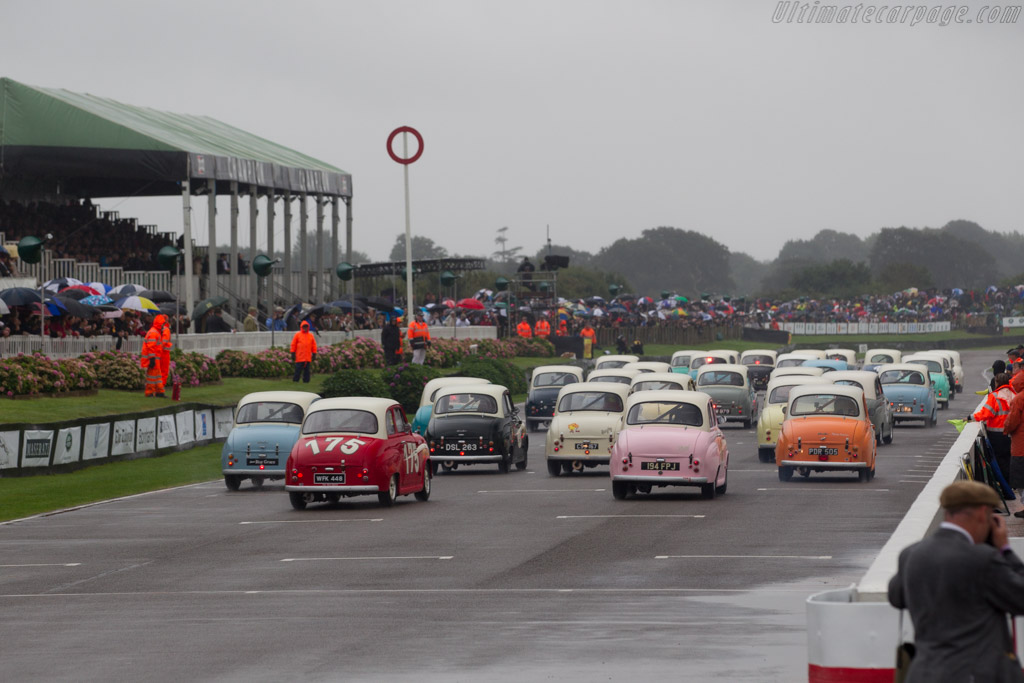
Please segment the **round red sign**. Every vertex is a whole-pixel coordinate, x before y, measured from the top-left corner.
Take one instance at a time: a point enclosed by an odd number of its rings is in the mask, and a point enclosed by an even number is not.
[[[424,144],[423,139],[419,132],[413,128],[408,126],[402,126],[392,131],[387,140],[387,151],[391,158],[396,162],[405,165],[411,164],[420,158],[424,149]],[[392,148],[392,144],[396,136],[401,133],[411,133],[416,139],[418,143],[418,149],[413,156],[404,159],[395,154]]]

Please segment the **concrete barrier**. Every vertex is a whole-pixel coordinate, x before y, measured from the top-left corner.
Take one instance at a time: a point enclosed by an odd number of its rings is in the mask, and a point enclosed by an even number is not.
[[[808,678],[811,683],[886,683],[893,680],[896,648],[899,642],[899,611],[887,604],[887,589],[889,581],[896,572],[899,553],[906,547],[920,540],[934,529],[942,519],[938,495],[949,483],[965,477],[967,468],[974,471],[976,461],[983,454],[984,425],[972,422],[967,424],[911,507],[858,584],[841,589],[827,591],[810,596],[807,601],[808,655]],[[913,641],[913,627],[909,616],[904,615],[902,641]],[[1024,556],[1024,538],[1011,538],[1011,544],[1015,552]],[[1017,624],[1018,642],[1016,651],[1021,652],[1020,638],[1024,638],[1024,628]]]

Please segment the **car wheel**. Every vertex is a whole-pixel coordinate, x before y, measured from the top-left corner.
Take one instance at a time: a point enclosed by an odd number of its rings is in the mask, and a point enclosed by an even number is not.
[[[505,474],[509,472],[510,463],[509,462],[510,456],[506,453],[501,453],[501,459],[498,463],[498,467],[499,473]]]
[[[810,468],[802,467],[797,470],[801,477],[806,479],[810,477],[811,472]]]
[[[262,488],[265,481],[264,477],[257,476],[251,478],[252,483],[255,488]]]
[[[424,474],[424,481],[422,490],[415,493],[414,495],[417,500],[425,502],[429,499],[431,490],[431,478],[430,473],[425,471]]]
[[[538,431],[537,430],[538,423],[534,422],[529,419],[525,420],[527,433],[528,432]]]
[[[933,412],[927,424],[928,427],[935,427],[937,423],[937,411]]]
[[[238,491],[240,487],[242,479],[241,475],[224,475],[225,484],[227,489],[230,491]]]
[[[749,419],[745,419],[742,423],[743,428],[746,429],[750,429],[752,423],[751,419],[747,418]]]
[[[713,482],[709,484],[704,484],[700,487],[702,499],[711,500],[715,499],[717,491],[716,485]]]
[[[858,471],[858,478],[860,483],[866,483],[870,481],[871,475],[870,470],[866,469],[862,469]]]
[[[761,463],[768,463],[774,460],[774,448],[758,448],[758,458]]]
[[[873,465],[870,471],[869,480],[869,481],[873,481],[875,477],[876,473],[875,467]]]
[[[516,470],[522,471],[527,468],[528,458],[528,449],[529,443],[528,438],[524,437],[523,442],[521,445],[521,449],[522,459],[516,463]]]
[[[305,494],[293,492],[289,492],[289,499],[292,506],[295,510],[304,510],[307,506],[307,500]]]
[[[378,499],[381,506],[386,507],[391,507],[397,499],[398,493],[398,475],[396,474],[391,477],[386,491],[378,493]]]
[[[884,444],[891,444],[893,440],[894,422],[890,423],[888,435],[883,437]]]
[[[556,477],[560,475],[562,467],[559,461],[552,460],[548,459],[547,462],[547,470],[550,476]]]
[[[947,401],[941,402],[939,404],[939,409],[942,410],[947,410],[949,406],[948,399]]]
[[[337,493],[326,494],[327,501],[333,505],[337,505],[340,501],[341,495]]]
[[[793,468],[789,466],[780,466],[778,470],[778,474],[780,482],[787,482],[791,480],[793,473]]]
[[[720,495],[725,494],[727,490],[728,468],[726,468],[725,477],[721,486],[716,486],[715,491],[716,495]]]
[[[437,462],[432,460],[429,465],[430,472],[432,476],[436,476],[438,472],[439,466]]]
[[[613,481],[612,484],[612,489],[613,497],[618,500],[623,500],[627,498],[629,490],[628,486],[625,482]]]

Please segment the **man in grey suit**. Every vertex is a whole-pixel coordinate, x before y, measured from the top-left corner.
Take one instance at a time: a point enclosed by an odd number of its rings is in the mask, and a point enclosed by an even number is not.
[[[945,519],[934,534],[903,550],[899,558],[897,573],[888,584],[888,599],[892,606],[909,611],[916,634],[916,654],[906,679],[907,683],[991,683],[1007,681],[1024,681],[1020,663],[1013,658],[1013,649],[1006,614],[1024,614],[1024,565],[1010,548],[1005,521],[995,513],[1002,503],[992,488],[979,482],[958,481],[945,488],[940,497]]]

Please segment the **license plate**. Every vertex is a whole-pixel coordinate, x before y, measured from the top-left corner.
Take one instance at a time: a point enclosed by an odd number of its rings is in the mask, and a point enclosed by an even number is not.
[[[728,407],[716,406],[716,413],[720,415],[727,415],[731,413],[731,409]]]
[[[645,470],[677,471],[680,469],[680,463],[676,462],[642,462],[640,469]]]
[[[828,456],[838,455],[839,453],[838,448],[818,447],[808,448],[809,455]]]
[[[314,473],[314,483],[321,484],[319,483],[328,484],[345,484],[345,472],[336,474],[322,473]]]
[[[597,449],[599,445],[597,443],[583,442],[579,442],[575,444],[575,450]]]
[[[258,457],[256,458],[247,458],[246,462],[247,466],[257,466],[278,465],[278,458],[262,458]]]
[[[471,443],[460,444],[456,443],[445,443],[445,451],[452,452],[464,451],[468,452],[477,450],[479,444]]]
[[[900,404],[896,408],[896,412],[905,413],[913,413],[913,406]]]

